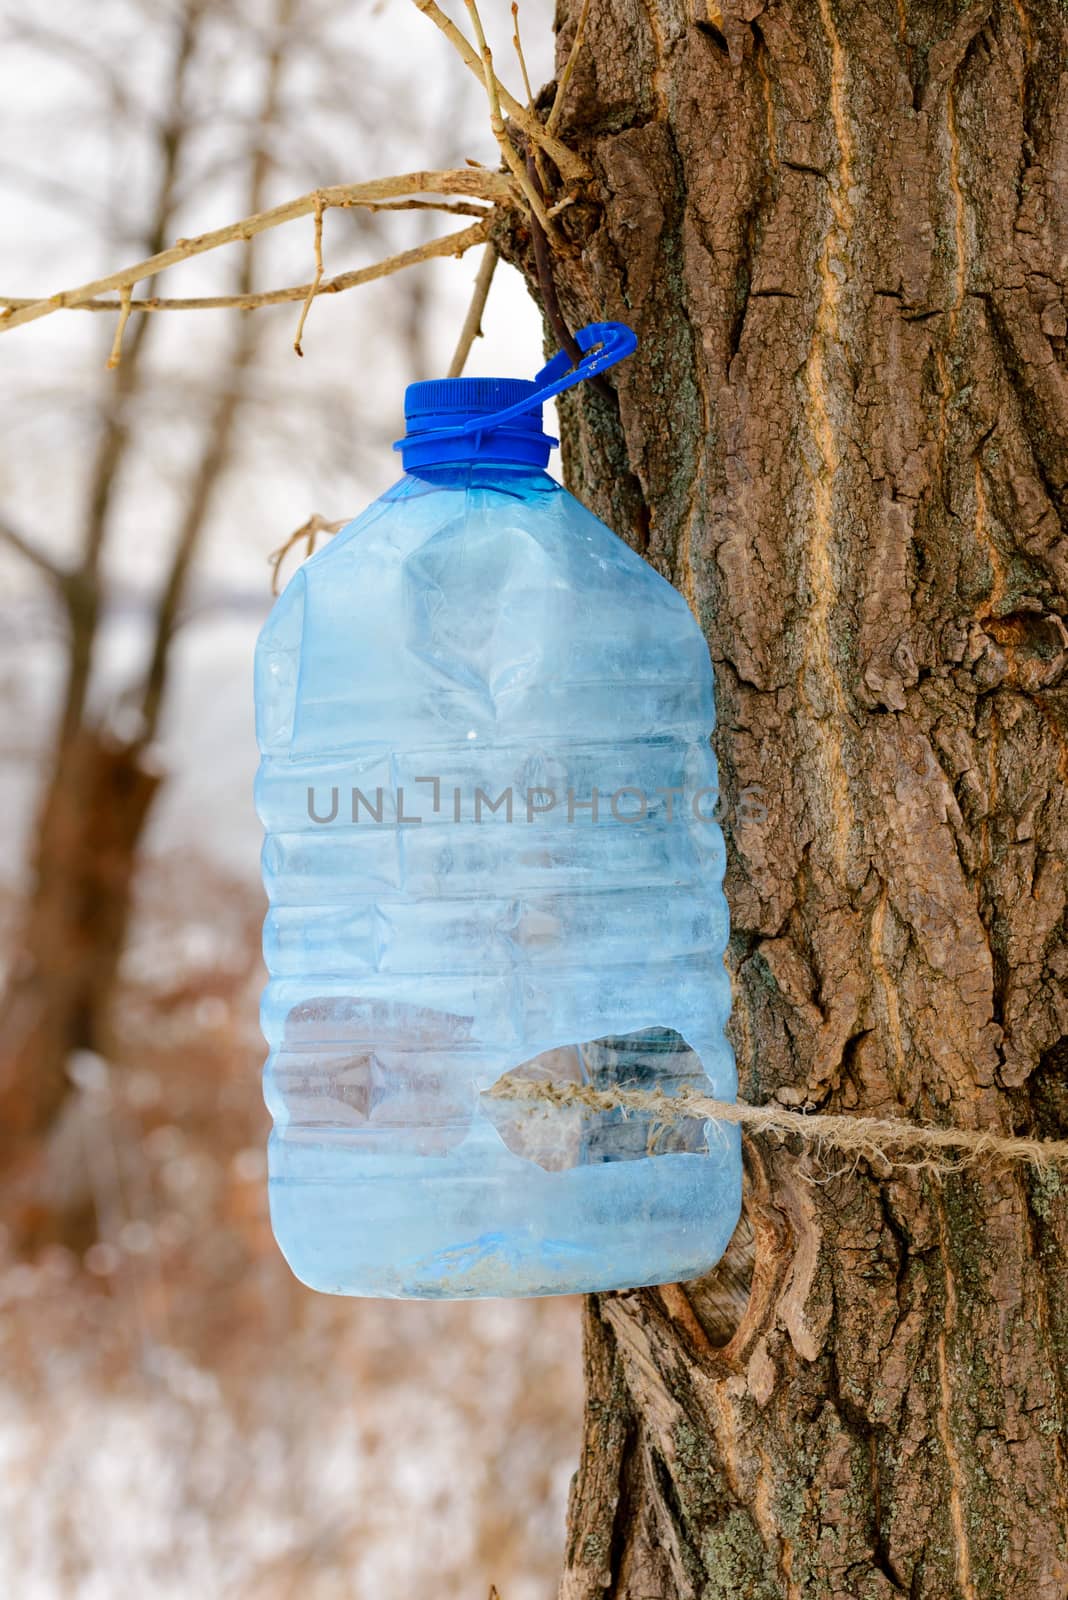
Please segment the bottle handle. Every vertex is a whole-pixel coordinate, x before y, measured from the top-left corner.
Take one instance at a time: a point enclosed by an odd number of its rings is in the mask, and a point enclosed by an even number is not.
[[[637,346],[637,336],[627,325],[615,322],[591,323],[576,332],[575,339],[583,355],[578,364],[572,367],[567,353],[561,350],[538,372],[534,380],[537,387],[528,397],[509,407],[494,413],[473,417],[465,424],[425,430],[421,437],[440,439],[459,438],[489,432],[541,406],[543,402],[606,370],[631,354]],[[393,448],[398,449],[413,442],[411,437],[396,442]]]
[[[576,332],[575,340],[583,354],[578,364],[572,367],[566,351],[559,351],[535,376],[536,391],[527,398],[497,413],[472,419],[456,431],[459,436],[485,432],[501,426],[538,407],[545,401],[606,370],[633,353],[637,346],[637,336],[628,325],[617,322],[590,323]]]

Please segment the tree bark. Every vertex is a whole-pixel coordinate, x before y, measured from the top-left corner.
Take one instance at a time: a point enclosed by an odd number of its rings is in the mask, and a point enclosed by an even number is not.
[[[561,304],[572,325],[606,315],[631,322],[642,342],[614,379],[619,403],[580,390],[562,404],[566,470],[574,490],[687,594],[706,631],[716,667],[733,926],[734,1038],[745,1099],[1050,1135],[1068,1135],[1068,954],[1066,950],[1068,574],[1068,18],[1057,0],[734,0],[720,11],[682,0],[594,0],[561,129],[598,174],[593,194],[560,214],[576,251],[555,258]],[[1068,1190],[1055,1175],[988,1169],[937,1180],[923,1172],[829,1171],[801,1148],[748,1149],[752,1283],[736,1310],[727,1267],[700,1284],[593,1298],[586,1311],[587,1410],[562,1595],[627,1598],[1063,1600],[1068,1593]],[[581,2],[561,0],[559,60],[566,58]],[[767,819],[737,813],[736,796],[758,788]]]

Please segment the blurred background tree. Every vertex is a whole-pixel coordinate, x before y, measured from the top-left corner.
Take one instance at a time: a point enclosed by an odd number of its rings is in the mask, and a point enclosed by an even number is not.
[[[0,1123],[11,1226],[32,1243],[56,1229],[91,1228],[89,1215],[60,1217],[42,1179],[41,1151],[70,1094],[68,1060],[78,1050],[113,1053],[113,995],[132,914],[139,852],[162,776],[155,758],[177,632],[188,608],[200,545],[224,514],[227,490],[251,468],[248,436],[306,429],[351,470],[368,443],[382,447],[382,430],[359,416],[375,385],[333,386],[293,402],[282,394],[279,367],[260,358],[266,319],[245,312],[199,333],[190,365],[154,316],[133,317],[108,365],[78,398],[97,393],[89,429],[81,436],[64,516],[74,540],[56,540],[55,508],[9,494],[0,518],[0,537],[47,585],[65,631],[64,679],[29,851],[31,865],[4,1002],[6,1025],[0,1056]],[[67,61],[99,164],[86,185],[57,176],[51,161],[8,172],[25,189],[52,198],[64,214],[95,215],[94,242],[103,256],[156,253],[177,236],[186,217],[203,214],[206,196],[224,194],[242,215],[262,211],[292,180],[341,170],[356,149],[364,160],[382,157],[380,129],[404,125],[372,61],[351,46],[352,8],[286,0],[253,9],[193,1],[186,6],[105,6],[90,47],[55,25],[9,16],[10,41],[36,69]],[[177,444],[181,472],[136,515],[157,567],[142,658],[101,691],[99,662],[122,520],[131,516],[139,459]],[[424,278],[408,276],[393,286],[386,329],[394,373],[407,382],[426,371],[430,290]],[[263,241],[250,240],[224,267],[235,295],[252,293]],[[439,145],[456,142],[456,74],[427,111]],[[361,218],[362,245],[383,244],[379,218]],[[349,243],[356,228],[341,222],[334,241]],[[354,374],[366,365],[353,350]]]
[[[266,1226],[257,995],[262,981],[250,659],[256,631],[271,602],[269,555],[314,511],[332,520],[357,511],[393,479],[404,383],[447,369],[479,263],[475,257],[425,266],[312,307],[299,360],[291,350],[299,308],[130,317],[111,370],[116,318],[77,314],[9,337],[0,405],[0,693],[4,706],[0,912],[6,969],[0,1075],[0,1341],[4,1367],[0,1555],[5,1591],[21,1596],[324,1596],[385,1592],[483,1593],[494,1578],[512,1600],[545,1594],[555,1580],[580,1402],[575,1307],[435,1308],[340,1304],[309,1295],[292,1281]],[[6,122],[0,200],[9,223],[2,290],[14,295],[144,255],[166,243],[325,184],[474,157],[497,165],[480,87],[406,0],[107,0],[32,13],[17,3],[1,7],[0,82]],[[226,295],[312,277],[313,219],[184,267],[139,292]],[[436,231],[428,212],[331,211],[323,229],[328,270],[365,266]],[[471,370],[528,372],[541,361],[540,323],[517,274],[501,274]],[[525,0],[531,57],[548,76],[552,49],[547,5]]]

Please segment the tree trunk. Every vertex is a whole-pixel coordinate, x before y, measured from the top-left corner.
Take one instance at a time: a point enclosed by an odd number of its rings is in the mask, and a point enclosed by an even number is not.
[[[144,677],[138,691],[140,716],[137,737],[128,743],[112,737],[87,709],[100,614],[99,558],[107,535],[114,491],[131,436],[120,404],[137,396],[136,363],[151,319],[137,321],[120,366],[92,478],[82,569],[66,582],[71,624],[66,695],[56,734],[53,761],[37,819],[33,878],[17,940],[18,960],[4,993],[5,1027],[0,1043],[0,1194],[10,1247],[28,1252],[53,1237],[80,1246],[94,1229],[89,1188],[65,1169],[63,1115],[69,1100],[68,1058],[78,1049],[110,1053],[118,975],[134,908],[134,893],[142,843],[161,777],[148,769],[144,759],[159,731],[182,606],[215,496],[229,464],[260,336],[260,325],[246,312],[237,320],[180,515],[168,570],[158,595]],[[199,0],[189,0],[181,14],[168,120],[160,128],[163,158],[151,235],[154,249],[160,248],[171,210],[180,153],[192,125],[181,121],[182,89],[204,10]],[[276,122],[294,0],[276,0],[276,27],[266,58],[255,143],[248,156],[247,213],[261,210],[271,167],[266,137]],[[254,248],[249,240],[237,277],[236,293],[252,293]]]
[[[615,380],[619,405],[583,390],[563,404],[566,468],[574,490],[686,593],[706,629],[716,667],[733,926],[734,1040],[746,1100],[1062,1136],[1068,1135],[1068,954],[1065,943],[1068,513],[1068,18],[1057,1],[735,0],[721,12],[678,0],[594,0],[561,128],[598,174],[594,195],[560,214],[578,252],[555,258],[561,302],[573,325],[601,315],[630,321],[642,343]],[[1068,1593],[1068,1190],[1055,1175],[986,1169],[938,1181],[924,1172],[831,1171],[803,1148],[748,1150],[752,1285],[737,1312],[723,1272],[697,1285],[593,1298],[587,1307],[587,1435],[572,1498],[564,1596],[883,1600],[1063,1600]],[[568,54],[581,0],[561,0],[560,60]],[[756,788],[768,815],[737,812],[738,793]]]
[[[110,1009],[131,911],[138,846],[160,779],[142,766],[139,749],[113,740],[100,730],[84,727],[60,748],[39,816],[36,841],[35,886],[24,912],[16,966],[5,992],[4,1043],[0,1051],[0,1187],[9,1246],[27,1251],[57,1235],[77,1244],[92,1237],[87,1196],[81,1194],[61,1223],[51,1194],[41,1185],[42,1141],[70,1092],[66,1069],[73,1051],[109,1052]]]

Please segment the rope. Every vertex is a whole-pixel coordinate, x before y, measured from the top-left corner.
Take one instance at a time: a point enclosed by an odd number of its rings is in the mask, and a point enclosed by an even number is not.
[[[685,1087],[674,1093],[621,1089],[599,1090],[585,1085],[526,1080],[504,1075],[485,1095],[499,1101],[539,1102],[561,1108],[579,1106],[592,1111],[646,1114],[664,1123],[696,1118],[738,1125],[753,1133],[782,1137],[795,1136],[818,1147],[827,1147],[898,1170],[907,1169],[952,1173],[982,1163],[1027,1165],[1039,1170],[1068,1165],[1068,1141],[1009,1136],[987,1130],[940,1127],[908,1122],[902,1119],[792,1111],[775,1106],[720,1101]]]

